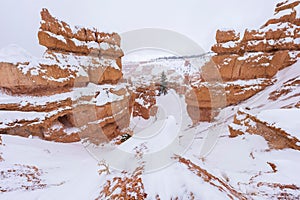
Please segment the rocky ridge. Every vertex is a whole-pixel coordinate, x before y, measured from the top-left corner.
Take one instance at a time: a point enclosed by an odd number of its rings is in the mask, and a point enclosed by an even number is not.
[[[216,34],[216,39],[217,43],[211,48],[215,54],[209,63],[202,67],[202,80],[192,83],[193,91],[186,96],[189,112],[194,121],[211,121],[218,112],[215,108],[219,108],[229,105],[233,105],[245,100],[274,83],[273,77],[278,71],[287,67],[295,63],[299,54],[300,46],[300,37],[299,33],[300,29],[299,6],[299,1],[287,1],[276,5],[274,16],[269,20],[260,28],[256,30],[245,30],[243,35],[233,30],[218,30]],[[212,98],[221,98],[221,96],[215,95],[213,91],[208,85],[218,86],[226,94],[226,104],[221,105],[217,103],[212,103]],[[196,95],[198,102],[194,101]]]
[[[240,109],[236,114],[234,118],[233,123],[229,125],[230,137],[237,137],[238,135],[251,134],[259,135],[265,138],[269,145],[270,149],[281,149],[290,148],[300,151],[300,146],[298,131],[290,129],[298,123],[298,122],[293,119],[299,119],[299,99],[297,98],[300,94],[299,81],[299,76],[297,70],[293,73],[286,77],[278,77],[276,76],[272,79],[277,82],[278,87],[265,92],[268,100],[270,104],[277,104],[276,109],[269,109],[257,111],[249,108],[247,109]],[[257,37],[262,34],[266,39],[257,41],[264,42],[264,48],[266,51],[270,51],[278,54],[287,51],[288,55],[288,61],[285,61],[280,69],[286,67],[286,65],[294,62],[292,57],[298,55],[299,46],[298,43],[299,37],[298,33],[299,29],[299,19],[297,13],[299,10],[300,1],[285,1],[285,2],[277,4],[275,11],[275,17],[271,19],[261,28],[267,32],[257,31],[258,32],[251,31],[245,32],[246,39]],[[273,38],[282,41],[271,48],[270,42]],[[253,47],[253,49],[258,49],[258,46]],[[267,27],[272,27],[272,29],[267,29]],[[260,43],[261,48],[263,47]]]
[[[244,110],[240,109],[235,116],[233,123],[229,125],[230,137],[234,137],[248,133],[249,134],[254,134],[259,135],[265,138],[268,144],[271,149],[278,149],[291,148],[296,150],[300,150],[300,141],[296,134],[290,133],[286,130],[282,129],[281,127],[277,127],[272,123],[267,120],[262,119],[260,115],[253,114],[249,111]],[[286,110],[280,110],[284,117],[285,112],[288,113]]]
[[[127,88],[127,84],[122,82],[122,68],[121,59],[123,53],[120,47],[120,36],[115,33],[105,33],[92,29],[73,27],[51,16],[47,9],[43,9],[41,13],[41,26],[38,33],[39,43],[48,48],[41,59],[36,58],[17,46],[12,46],[1,50],[0,59],[0,81],[1,97],[0,110],[1,114],[0,133],[5,134],[18,135],[27,137],[32,136],[38,136],[43,139],[64,142],[73,142],[78,141],[82,138],[91,137],[95,143],[112,138],[120,134],[120,130],[128,126],[133,105],[134,96]]]

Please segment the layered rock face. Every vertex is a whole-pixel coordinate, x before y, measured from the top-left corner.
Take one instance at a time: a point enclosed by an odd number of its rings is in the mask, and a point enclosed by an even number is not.
[[[120,36],[115,33],[107,33],[99,32],[95,29],[79,28],[73,28],[64,22],[58,20],[51,16],[47,9],[43,9],[41,13],[42,21],[38,35],[39,43],[47,48],[42,59],[38,59],[31,56],[19,47],[11,46],[0,51],[0,86],[1,92],[0,99],[0,133],[25,136],[38,136],[44,139],[62,142],[71,142],[78,141],[82,138],[87,138],[93,142],[98,143],[107,139],[111,139],[120,134],[120,130],[127,127],[129,123],[135,96],[127,88],[127,83],[121,83],[122,73],[121,58],[124,54],[120,48]]]
[[[240,109],[235,116],[233,123],[229,125],[230,136],[235,137],[239,135],[242,135],[246,133],[259,135],[265,138],[269,145],[270,149],[278,149],[291,148],[296,150],[300,150],[300,141],[297,137],[298,133],[294,133],[293,131],[287,130],[279,126],[276,127],[276,123],[272,122],[272,124],[268,119],[264,119],[264,113],[270,111],[263,111],[261,114],[255,115],[248,111]],[[273,110],[273,113],[280,112],[284,121],[284,115],[288,115],[292,113],[295,114],[295,113],[300,114],[299,110]]]
[[[217,43],[212,47],[212,51],[216,53],[212,58],[211,62],[207,63],[202,69],[203,79],[193,84],[193,89],[192,94],[187,94],[187,102],[190,115],[194,121],[211,121],[216,114],[215,108],[224,106],[217,103],[212,103],[213,99],[221,97],[219,96],[214,96],[207,85],[219,86],[225,91],[226,99],[226,105],[236,104],[254,95],[273,83],[271,79],[278,71],[295,63],[300,51],[300,19],[298,15],[299,5],[299,1],[288,1],[277,4],[273,18],[267,21],[260,29],[254,30],[245,30],[243,36],[233,30],[218,30],[216,34],[216,39]],[[189,99],[193,96],[197,96],[198,102],[192,103]]]
[[[97,84],[110,83],[116,83],[122,77],[121,64],[121,58],[124,54],[120,48],[120,37],[117,33],[106,34],[108,33],[99,32],[95,29],[81,28],[78,27],[72,28],[67,24],[57,20],[51,16],[47,10],[43,10],[41,13],[42,20],[40,30],[38,33],[39,43],[49,49],[45,53],[45,57],[53,60],[57,60],[59,63],[64,64],[67,62],[77,61],[80,66],[87,72],[90,82]],[[81,83],[81,80],[76,81]]]
[[[153,86],[145,87],[139,87],[135,89],[135,100],[133,112],[133,117],[137,117],[139,116],[143,118],[144,119],[149,119],[151,115],[152,116],[155,116],[157,112],[156,101],[156,88],[153,84]]]
[[[282,108],[300,108],[300,99],[299,99],[294,102],[292,99],[300,96],[300,77],[295,77],[285,82],[277,89],[271,93],[269,94],[269,98],[267,99],[274,101],[287,101],[291,100],[293,101],[288,104],[290,105],[286,105]]]

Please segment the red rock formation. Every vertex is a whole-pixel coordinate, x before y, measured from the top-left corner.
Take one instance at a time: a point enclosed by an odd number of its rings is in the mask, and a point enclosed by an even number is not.
[[[180,163],[187,167],[190,171],[198,176],[206,182],[217,188],[218,190],[223,192],[227,195],[229,199],[233,199],[246,200],[247,198],[244,194],[238,191],[229,184],[226,182],[217,177],[210,173],[206,170],[197,165],[190,160],[182,157],[178,157],[178,156],[174,158],[180,162],[178,163]]]
[[[47,47],[49,49],[53,49],[68,52],[78,53],[87,55],[91,53],[96,54],[100,56],[106,56],[119,57],[123,56],[123,52],[120,48],[120,38],[118,34],[114,33],[109,34],[107,33],[99,32],[95,29],[81,28],[78,27],[72,28],[67,24],[52,17],[47,9],[43,9],[41,13],[42,20],[41,24],[41,28],[38,34],[40,44]]]
[[[187,92],[185,96],[185,100],[187,104],[187,108],[189,115],[195,123],[201,121],[212,121],[214,117],[218,115],[219,108],[223,108],[224,106],[236,104],[252,96],[266,88],[268,86],[272,84],[272,80],[266,79],[256,79],[258,80],[247,81],[243,81],[243,80],[219,83],[218,84],[199,81],[198,83],[194,83],[192,86],[193,89]]]
[[[223,31],[221,30],[217,30],[216,37],[217,44],[218,43],[223,43],[231,41],[236,41],[240,40],[240,34],[235,32],[234,30]]]
[[[42,45],[48,48],[45,57],[55,60],[59,63],[64,65],[67,61],[74,60],[74,64],[83,68],[88,75],[89,81],[96,84],[109,83],[115,83],[122,77],[121,64],[120,58],[124,55],[120,47],[120,36],[114,32],[110,34],[96,31],[96,29],[78,28],[79,27],[72,28],[67,24],[52,17],[46,9],[43,9],[41,13],[42,19],[40,30],[38,34],[39,42]]]
[[[0,80],[0,84],[1,88],[13,93],[19,94],[24,93],[29,93],[36,92],[44,90],[55,90],[61,88],[73,87],[74,83],[76,74],[76,70],[70,69],[63,69],[56,65],[42,65],[29,61],[24,63],[17,63],[17,64],[5,62],[1,62]]]
[[[131,174],[130,174],[126,172],[122,172],[122,176],[115,177],[114,176],[112,180],[107,180],[103,187],[102,191],[100,193],[99,197],[96,198],[96,200],[109,199],[113,200],[124,199],[138,199],[143,200],[147,198],[147,193],[146,193],[144,188],[144,184],[142,181],[143,167],[139,167]]]
[[[120,36],[115,33],[107,33],[99,32],[95,29],[79,28],[73,28],[64,22],[56,19],[49,14],[48,10],[43,9],[41,13],[42,21],[38,36],[40,44],[48,48],[41,60],[28,55],[24,50],[14,47],[6,52],[0,61],[0,86],[1,92],[0,99],[0,133],[4,134],[19,135],[27,137],[31,135],[45,139],[61,142],[71,142],[78,141],[83,138],[95,143],[99,143],[119,135],[121,130],[129,125],[130,118],[134,101],[134,96],[127,88],[126,83],[118,83],[122,77],[121,58],[124,54],[120,48]]]
[[[294,78],[284,83],[283,84],[280,88],[275,91],[274,91],[269,95],[269,99],[273,101],[277,101],[278,99],[283,98],[287,100],[287,99],[295,97],[300,96],[300,78]],[[297,107],[297,103],[299,102],[296,102],[296,105],[290,106],[291,107]]]
[[[219,96],[212,95],[207,83],[212,81],[222,85],[223,90],[226,95],[226,104],[221,105],[219,108],[229,105],[236,104],[254,95],[262,90],[266,87],[272,84],[271,78],[280,70],[291,65],[296,62],[298,56],[300,51],[300,19],[297,15],[296,7],[299,8],[299,1],[287,1],[276,6],[274,17],[266,22],[259,30],[245,30],[243,38],[233,30],[222,31],[218,30],[216,34],[216,39],[217,43],[211,49],[216,53],[211,60],[214,64],[210,62],[202,67],[202,81],[193,84],[193,89],[192,93],[196,94],[198,101],[192,100],[190,94],[187,95],[188,111],[194,122],[201,121],[211,121],[215,115],[214,110],[215,106],[211,105],[212,98],[219,98]]]
[[[279,128],[277,128],[261,120],[254,115],[244,110],[240,109],[234,118],[234,122],[233,123],[229,125],[230,136],[235,137],[246,133],[259,135],[265,138],[265,139],[268,143],[269,147],[272,149],[277,149],[292,148],[298,150],[300,150],[300,146],[298,145],[300,141],[299,139],[290,135],[290,134]]]
[[[290,3],[289,1],[281,5],[279,3],[276,8],[274,17],[257,30],[245,30],[244,37],[238,40],[233,37],[230,41],[223,35],[232,34],[232,31],[218,31],[216,36],[217,40],[217,44],[212,47],[212,49],[217,55],[213,57],[213,60],[220,69],[221,75],[224,80],[242,79],[269,78],[275,75],[277,71],[293,64],[299,52],[291,53],[294,51],[300,51],[299,35],[298,33],[300,28],[297,22],[299,20],[296,15],[296,8],[299,4],[298,1]],[[221,72],[225,70],[233,72],[238,72],[238,74],[227,75],[229,74]],[[226,38],[223,40],[218,38],[222,37],[222,36]]]
[[[145,119],[149,119],[151,117],[149,116],[154,116],[156,113],[157,109],[155,105],[156,103],[156,95],[155,86],[149,87],[140,87],[135,90],[135,97],[136,95],[133,113],[133,117],[140,116]]]

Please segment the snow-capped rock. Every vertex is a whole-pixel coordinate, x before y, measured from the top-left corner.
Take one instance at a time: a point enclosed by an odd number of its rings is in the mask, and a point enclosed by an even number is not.
[[[119,135],[121,129],[128,127],[133,104],[132,92],[128,91],[125,83],[118,83],[122,76],[122,69],[121,58],[124,54],[120,48],[120,36],[115,33],[105,33],[99,32],[94,29],[78,28],[72,28],[67,24],[52,17],[47,9],[43,9],[41,13],[42,19],[40,30],[38,35],[40,44],[48,48],[42,58],[35,58],[23,49],[15,45],[0,50],[0,108],[1,116],[0,133],[24,136],[24,137],[35,136],[48,140],[63,142],[72,142],[89,137],[96,143],[114,138]]]

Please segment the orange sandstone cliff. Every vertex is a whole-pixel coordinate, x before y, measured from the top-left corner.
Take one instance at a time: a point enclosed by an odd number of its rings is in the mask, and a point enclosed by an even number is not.
[[[212,47],[212,51],[215,53],[209,63],[202,67],[202,80],[192,83],[193,90],[186,95],[186,101],[188,105],[188,110],[191,117],[195,122],[202,121],[211,121],[218,113],[217,108],[221,108],[227,105],[233,105],[247,99],[273,84],[272,78],[278,71],[295,63],[299,56],[300,44],[300,32],[299,1],[287,1],[276,5],[274,16],[269,20],[260,28],[256,30],[245,30],[243,35],[233,30],[218,30],[216,34],[216,39],[217,43]],[[223,90],[226,98],[226,104],[211,103],[218,100],[222,96],[212,94],[214,87],[219,87],[218,92]],[[195,97],[199,101],[194,101]]]
[[[134,99],[134,95],[127,88],[127,84],[122,82],[122,68],[121,59],[123,53],[120,47],[120,36],[115,33],[105,33],[92,29],[68,26],[70,25],[51,16],[47,9],[43,9],[41,13],[41,26],[38,33],[39,43],[47,48],[41,59],[35,58],[19,47],[15,46],[2,50],[0,58],[0,86],[1,92],[0,99],[0,133],[24,136],[37,136],[44,139],[62,142],[74,142],[87,137],[97,143],[110,139],[120,134],[121,130],[129,125]]]

